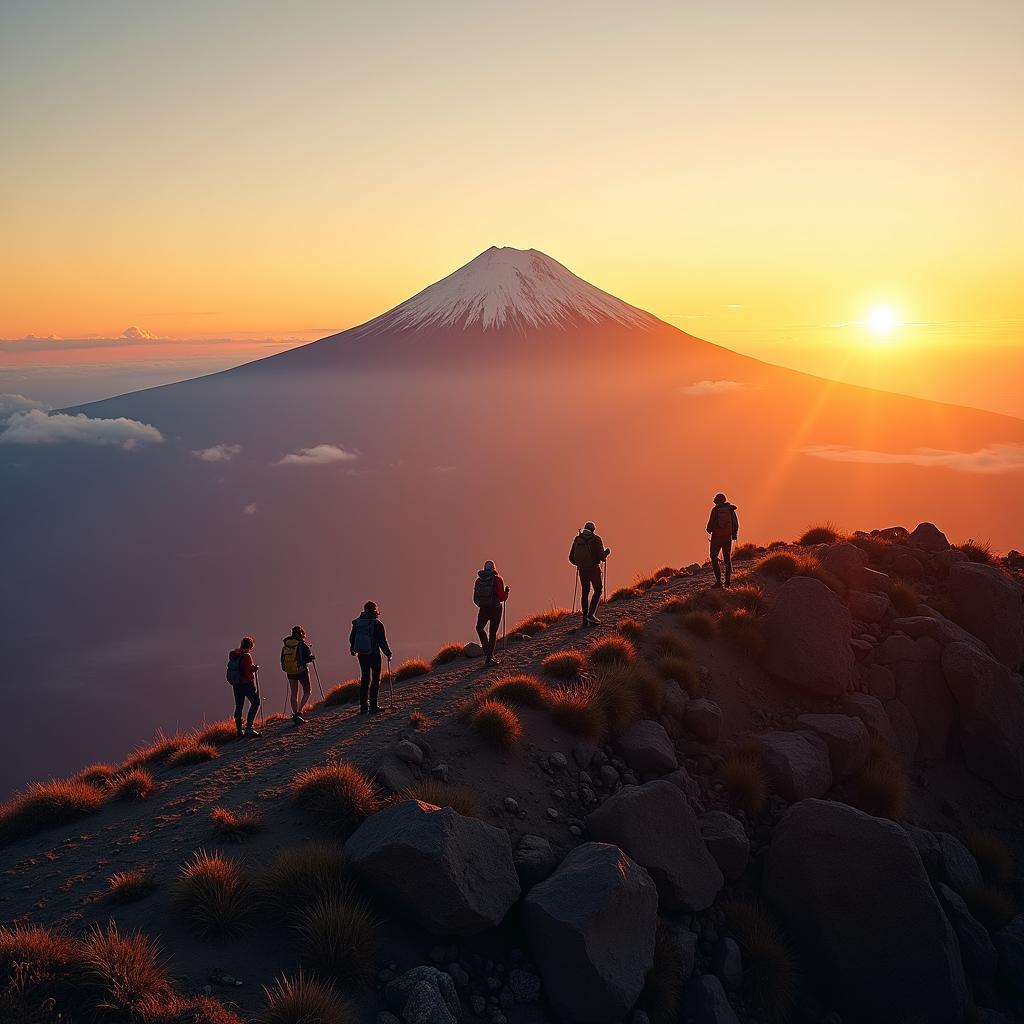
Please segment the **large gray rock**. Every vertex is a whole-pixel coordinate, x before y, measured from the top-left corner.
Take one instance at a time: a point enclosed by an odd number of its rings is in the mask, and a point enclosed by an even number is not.
[[[897,739],[897,749],[906,764],[912,764],[917,757],[919,745],[919,733],[914,718],[907,706],[897,699],[886,701],[885,710]]]
[[[970,913],[966,904],[959,894],[947,885],[939,883],[937,889],[941,901],[958,940],[962,962],[976,992],[985,998],[992,993],[998,960],[996,949],[987,931]]]
[[[587,1024],[617,1021],[625,1015],[642,992],[646,975],[653,965],[658,899],[657,890],[648,873],[617,847],[599,843],[586,843],[573,850],[549,879],[532,889],[526,899],[526,926],[533,952],[540,967],[548,1000],[563,1019]]]
[[[729,1003],[721,982],[715,975],[702,975],[693,979],[686,985],[683,995],[683,1019],[690,1024],[739,1024],[739,1020]]]
[[[701,835],[708,850],[716,862],[726,881],[732,882],[741,877],[749,862],[750,846],[748,837],[741,822],[727,812],[712,810],[701,815],[698,819]]]
[[[832,778],[828,746],[823,739],[809,731],[799,730],[790,732],[776,731],[763,734],[760,738],[763,765],[771,789],[789,802],[794,802],[808,798],[821,796],[831,788]]]
[[[470,935],[498,925],[520,894],[508,833],[475,818],[464,817],[450,808],[443,809],[415,800],[401,802],[369,817],[345,843],[345,853],[356,874],[418,920],[427,928],[437,934]]]
[[[950,748],[955,732],[956,718],[954,698],[946,682],[941,666],[941,645],[929,635],[912,640],[908,637],[901,638],[911,642],[913,658],[893,661],[889,666],[894,674],[898,699],[908,710],[916,729],[918,759],[925,761],[934,761],[943,759]]]
[[[885,594],[876,594],[858,590],[851,590],[848,595],[848,604],[852,618],[857,621],[867,623],[880,623],[891,613],[892,607],[890,599]]]
[[[831,985],[846,1019],[887,1021],[915,1017],[937,1024],[960,1022],[967,1003],[967,988],[955,937],[934,892],[915,847],[906,832],[892,821],[872,817],[842,803],[808,800],[790,807],[776,827],[765,863],[764,894],[786,922],[809,964],[817,966],[823,985]]]
[[[1024,1003],[1024,914],[1016,917],[1007,925],[997,931],[993,936],[998,955],[998,977],[1003,987]]]
[[[522,837],[513,857],[515,867],[523,888],[528,888],[550,876],[558,865],[558,855],[549,840],[540,836],[527,834]]]
[[[706,698],[697,698],[690,701],[686,709],[684,717],[684,724],[687,730],[698,739],[707,742],[712,742],[718,739],[720,733],[722,721],[722,712],[720,706],[715,702]]]
[[[943,650],[942,670],[958,705],[959,737],[966,764],[971,771],[992,783],[1006,795],[1017,798],[1024,797],[1024,680],[999,662],[966,643],[952,643]]]
[[[853,688],[856,678],[855,659],[850,645],[852,624],[849,611],[828,587],[811,577],[793,577],[780,587],[767,617],[767,639],[763,664],[767,671],[803,689],[825,696],[840,696]]]
[[[968,849],[953,835],[943,832],[934,832],[907,824],[905,828],[917,849],[927,871],[935,884],[945,884],[964,897],[983,884],[982,875],[975,859]]]
[[[929,522],[920,523],[910,534],[907,541],[910,546],[929,552],[943,551],[949,549],[950,545],[944,533],[933,524]]]
[[[948,587],[955,611],[953,617],[956,622],[985,642],[995,657],[1012,670],[1018,670],[1024,660],[1024,594],[1020,585],[1006,574],[992,566],[967,562],[954,565],[949,572]]]
[[[843,712],[860,718],[868,729],[870,733],[877,736],[883,740],[894,750],[899,750],[899,742],[882,702],[875,697],[867,694],[857,693],[846,696],[842,703]]]
[[[849,542],[840,542],[830,547],[817,556],[821,567],[843,582],[849,589],[862,589],[863,571],[868,566],[868,555],[859,547]]]
[[[648,872],[657,886],[662,907],[673,910],[702,911],[711,905],[723,885],[722,873],[704,842],[697,819],[681,789],[670,780],[660,779],[641,786],[629,786],[622,789],[586,818],[588,832],[594,839],[619,847]]]
[[[866,726],[860,718],[848,715],[828,714],[806,714],[798,717],[797,722],[802,729],[813,733],[821,738],[828,747],[832,776],[839,781],[851,778],[860,772],[867,760],[870,737]]]
[[[409,970],[387,984],[384,995],[387,1003],[401,1018],[405,1024],[456,1024],[460,1016],[460,1002],[454,982],[450,976],[434,967],[423,965]]]
[[[892,670],[887,666],[871,664],[863,667],[862,674],[868,693],[882,701],[890,700],[896,698],[896,687],[895,676]]]
[[[927,636],[934,640],[941,646],[958,641],[967,642],[990,654],[987,645],[962,627],[927,606],[920,606],[927,614],[899,618],[892,621],[892,628],[916,639]]]
[[[674,770],[678,765],[674,746],[667,732],[659,723],[645,719],[635,723],[622,735],[616,741],[615,745],[618,752],[623,759],[635,772],[665,774]]]

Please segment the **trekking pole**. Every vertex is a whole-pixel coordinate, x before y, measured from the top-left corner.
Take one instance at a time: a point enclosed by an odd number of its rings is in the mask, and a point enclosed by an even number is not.
[[[260,711],[260,729],[264,728],[265,723],[264,718],[265,718],[263,710],[259,677],[259,672],[258,668],[254,668],[254,674],[257,700]]]
[[[324,692],[320,680],[317,668],[315,661],[313,661],[312,664],[315,676],[321,696],[321,699],[324,700],[325,698]]]
[[[572,606],[572,612],[575,612],[577,590],[580,582],[580,573],[579,568],[577,568],[574,577],[574,590]]]
[[[286,675],[286,684],[284,702],[282,712],[282,714],[286,714],[288,705],[289,697],[289,690],[290,688],[288,679]]]
[[[502,616],[501,620],[502,636],[502,649],[503,653],[507,652],[507,597],[506,601],[502,603]]]
[[[387,658],[388,668],[388,678],[390,697],[390,709],[394,711],[394,698],[393,677],[391,661],[391,657]]]

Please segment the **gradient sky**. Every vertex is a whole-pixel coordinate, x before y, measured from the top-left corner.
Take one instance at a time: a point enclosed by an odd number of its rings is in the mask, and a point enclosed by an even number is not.
[[[701,337],[815,372],[992,406],[1019,400],[1009,382],[1024,369],[1024,5],[1016,2],[784,3],[779,4],[382,2],[8,2],[0,4],[0,336],[116,337],[129,325],[172,339],[312,338],[366,320],[494,244],[541,248],[589,280]],[[908,324],[880,342],[860,323],[877,305],[891,305]],[[0,349],[0,366],[27,363],[26,355]]]

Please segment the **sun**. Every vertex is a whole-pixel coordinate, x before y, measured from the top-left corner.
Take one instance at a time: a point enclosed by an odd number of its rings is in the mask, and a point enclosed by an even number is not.
[[[878,306],[871,309],[867,316],[866,325],[873,334],[880,336],[887,335],[902,325],[902,321],[898,313],[889,306]]]

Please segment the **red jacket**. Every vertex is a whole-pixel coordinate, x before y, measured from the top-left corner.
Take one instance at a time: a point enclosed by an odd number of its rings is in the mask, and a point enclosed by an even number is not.
[[[240,648],[232,650],[232,655],[238,655],[240,672],[243,683],[255,684],[255,663],[250,651],[244,651]]]
[[[495,573],[494,584],[494,591],[499,603],[502,603],[508,599],[508,591],[501,576]]]

